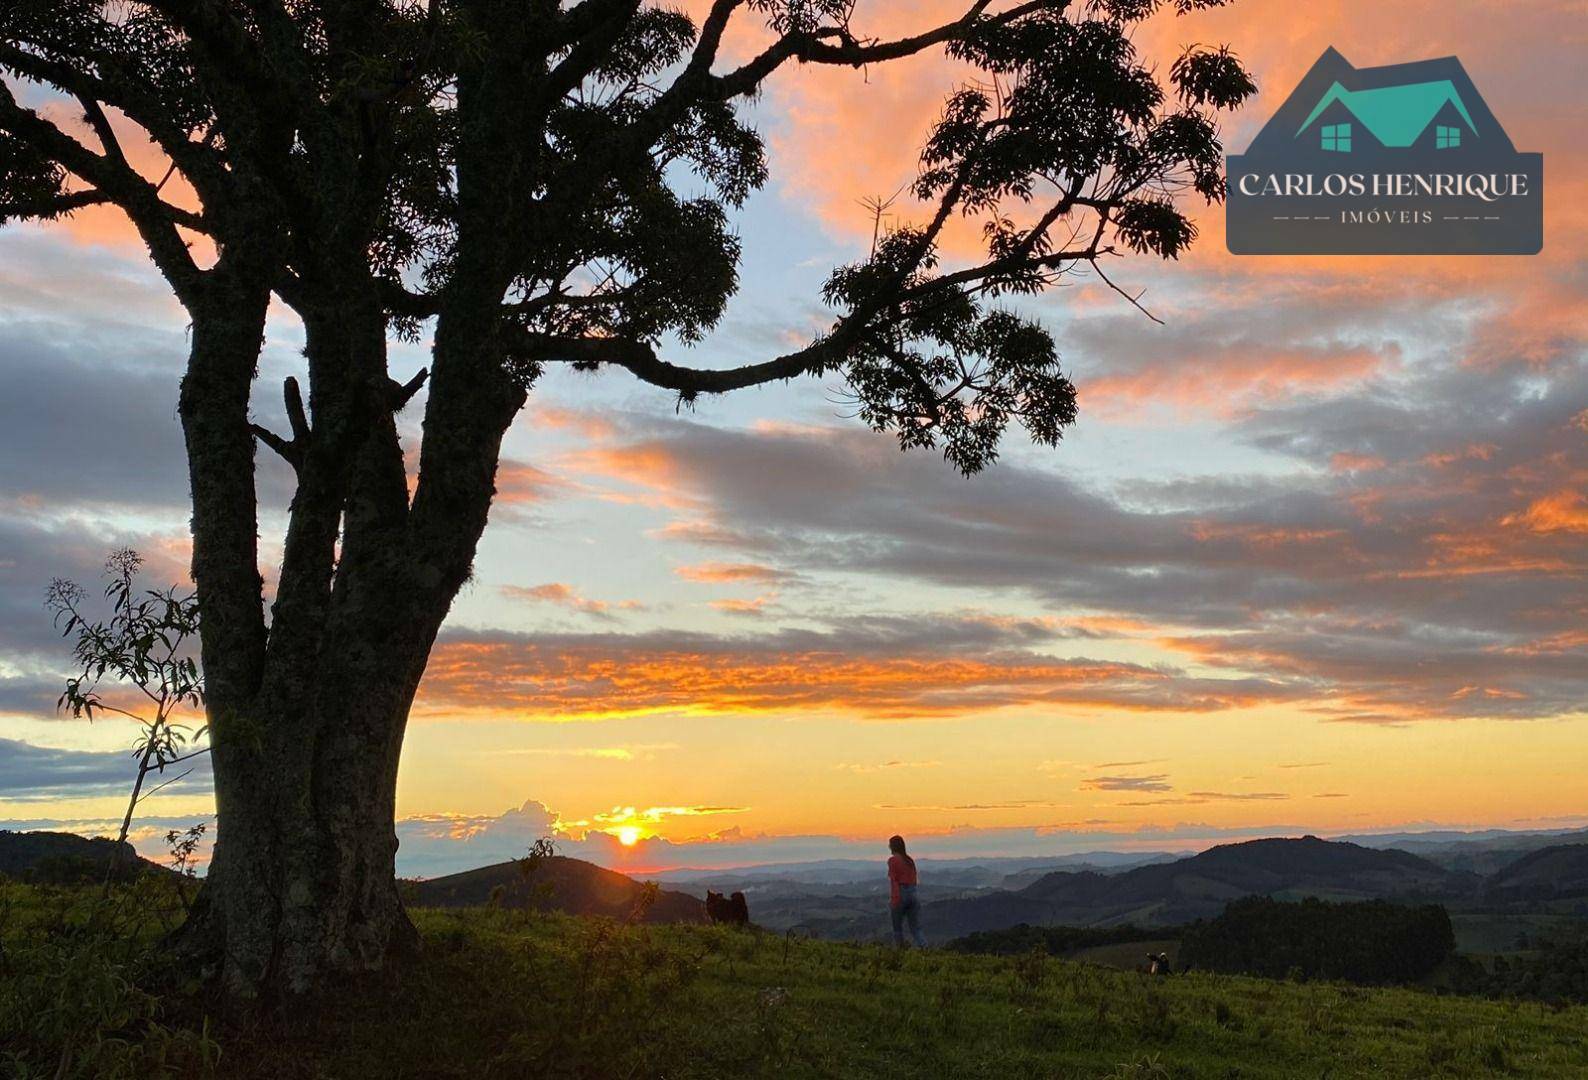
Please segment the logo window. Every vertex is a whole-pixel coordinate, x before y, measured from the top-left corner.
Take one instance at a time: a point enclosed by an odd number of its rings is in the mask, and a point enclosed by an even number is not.
[[[1334,125],[1326,125],[1321,128],[1321,145],[1323,150],[1339,152],[1350,152],[1352,148],[1352,132],[1350,123],[1343,123]]]
[[[1461,131],[1458,127],[1439,125],[1436,128],[1436,149],[1446,149],[1459,147],[1461,143]]]

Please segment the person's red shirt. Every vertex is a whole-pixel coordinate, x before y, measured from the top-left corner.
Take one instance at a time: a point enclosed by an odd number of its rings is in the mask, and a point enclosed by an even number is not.
[[[914,864],[904,857],[894,854],[889,857],[887,865],[890,888],[890,902],[892,906],[897,907],[901,904],[900,885],[918,885],[918,876]]]

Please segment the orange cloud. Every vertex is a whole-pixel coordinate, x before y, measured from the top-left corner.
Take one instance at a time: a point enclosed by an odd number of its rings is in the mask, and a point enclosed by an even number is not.
[[[567,470],[643,489],[645,493],[637,495],[610,489],[596,491],[599,497],[612,502],[665,506],[674,509],[686,509],[696,506],[695,502],[682,494],[681,473],[675,460],[662,447],[645,444],[631,444],[622,446],[596,446],[568,453],[559,460]]]
[[[1349,452],[1338,452],[1330,456],[1330,469],[1335,472],[1368,472],[1383,469],[1387,464],[1384,458],[1377,455]]]
[[[494,638],[443,640],[433,653],[421,691],[420,709],[430,715],[482,710],[556,720],[597,719],[663,713],[714,715],[817,711],[884,720],[951,716],[1013,706],[1054,705],[1134,711],[1205,711],[1243,707],[1294,696],[1285,686],[1263,680],[1195,680],[1166,669],[1112,661],[1066,660],[1031,654],[1001,656],[889,655],[733,641],[667,642],[650,638],[603,636],[542,638],[501,635]]]
[[[1577,534],[1588,534],[1588,501],[1580,490],[1561,490],[1536,499],[1522,513],[1509,516],[1503,520],[1503,524],[1523,526],[1533,532],[1544,534],[1562,532]]]
[[[107,108],[106,113],[121,150],[130,165],[149,183],[159,185],[160,198],[186,211],[201,209],[197,195],[181,172],[169,172],[170,161],[143,129],[114,108]],[[50,226],[62,228],[73,241],[81,244],[114,247],[141,248],[144,242],[130,219],[118,208],[108,205],[86,207],[76,211]],[[97,154],[103,148],[84,118],[80,106],[63,98],[54,98],[37,110],[41,116]],[[192,245],[195,259],[203,266],[214,260],[215,252],[208,238],[182,230]],[[71,184],[74,190],[88,186],[78,181]]]
[[[525,504],[542,502],[550,498],[559,489],[567,485],[546,471],[521,461],[504,458],[499,464],[496,477],[496,502],[506,504]]]
[[[709,562],[700,564],[675,567],[674,572],[680,577],[693,582],[710,583],[768,583],[785,580],[791,575],[786,572],[758,564]]]
[[[730,614],[757,616],[763,614],[768,605],[775,602],[777,598],[777,593],[759,596],[751,599],[722,599],[711,601],[710,606],[720,611]]]
[[[616,433],[616,428],[610,419],[586,410],[572,409],[533,401],[528,410],[528,421],[532,426],[557,430],[567,430],[591,440],[602,440],[610,438]]]
[[[1156,365],[1129,373],[1101,375],[1083,380],[1077,389],[1085,410],[1112,418],[1158,402],[1180,412],[1194,412],[1200,415],[1227,416],[1254,404],[1271,403],[1303,393],[1337,390],[1366,379],[1382,368],[1383,358],[1372,350],[1298,347],[1264,349],[1226,346],[1208,357],[1186,356],[1171,364]]]
[[[501,594],[511,599],[549,603],[569,608],[582,613],[598,616],[608,616],[614,607],[621,610],[639,610],[644,606],[636,601],[624,601],[614,605],[608,602],[586,598],[571,586],[563,583],[547,583],[531,587],[507,585],[500,588]]]

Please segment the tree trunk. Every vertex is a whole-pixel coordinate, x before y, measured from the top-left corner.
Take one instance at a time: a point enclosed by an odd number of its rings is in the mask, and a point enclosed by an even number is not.
[[[385,360],[385,317],[371,290],[361,290],[350,274],[341,276],[322,315],[305,314],[313,423],[296,465],[298,478],[268,637],[252,692],[232,693],[243,681],[222,684],[210,698],[218,823],[215,857],[183,938],[188,946],[211,960],[229,993],[295,995],[323,989],[337,978],[379,972],[418,943],[397,895],[395,805],[397,772],[407,717],[436,635],[457,591],[467,579],[491,500],[501,439],[525,394],[501,369],[486,311],[472,333],[458,334],[450,318],[439,332],[426,429],[442,417],[444,437],[426,440],[419,490],[411,510]],[[227,643],[204,622],[205,663]],[[195,548],[212,538],[195,516]]]
[[[395,753],[341,756],[329,749],[343,740],[323,739],[320,754],[313,743],[291,746],[267,736],[258,747],[233,747],[216,761],[217,803],[223,807],[215,856],[189,930],[218,968],[224,986],[232,995],[301,994],[324,987],[330,979],[381,971],[395,954],[410,952],[418,940],[398,897],[395,875]],[[395,710],[390,696],[384,703],[369,702],[357,716],[323,716],[315,727],[331,733],[343,725],[399,731],[406,717],[406,704]],[[302,719],[256,714],[263,728],[282,721],[297,727]],[[331,683],[345,677],[335,670],[320,673]]]
[[[524,389],[505,371],[496,335],[496,308],[507,280],[476,268],[459,276],[437,326],[419,482],[411,505],[394,413],[399,401],[386,365],[386,318],[360,246],[337,264],[323,263],[302,282],[315,306],[299,310],[305,324],[310,415],[296,421],[287,453],[298,477],[268,627],[261,601],[249,394],[262,338],[269,277],[238,274],[195,305],[191,356],[181,398],[194,500],[193,535],[218,819],[213,860],[178,945],[205,961],[234,996],[295,995],[321,990],[339,978],[379,972],[418,943],[396,891],[395,801],[398,766],[407,717],[437,633],[470,568],[490,508],[502,436],[524,401]]]

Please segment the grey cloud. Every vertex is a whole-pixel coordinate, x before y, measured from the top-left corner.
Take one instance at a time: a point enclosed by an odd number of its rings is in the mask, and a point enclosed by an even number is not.
[[[1000,590],[1026,594],[1063,611],[1088,611],[1190,628],[1169,644],[1208,665],[1309,691],[1323,718],[1381,723],[1432,717],[1544,717],[1570,715],[1588,707],[1588,645],[1576,631],[1588,600],[1588,502],[1581,501],[1588,469],[1588,360],[1564,350],[1549,369],[1427,360],[1395,380],[1374,379],[1328,398],[1254,407],[1235,430],[1253,445],[1296,459],[1296,472],[1283,476],[1222,476],[1092,490],[1049,468],[1003,464],[967,482],[927,454],[900,454],[890,441],[853,429],[742,431],[653,419],[634,421],[616,451],[664,457],[677,481],[706,510],[661,535],[738,549],[809,575],[836,571],[977,590],[979,604]],[[1369,460],[1363,468],[1330,468],[1339,453]]]
[[[38,685],[56,686],[48,699],[52,703],[59,689],[53,676],[69,659],[70,649],[54,626],[44,603],[46,586],[56,576],[76,581],[90,590],[91,604],[97,601],[105,558],[110,550],[123,545],[135,548],[146,556],[144,579],[151,587],[164,587],[186,581],[185,555],[176,549],[171,536],[130,532],[88,517],[38,518],[14,511],[0,514],[0,655],[17,674],[0,681],[0,696],[17,703],[19,694],[38,700]]]
[[[118,365],[86,354],[67,340],[44,340],[13,324],[0,339],[0,364],[7,390],[0,398],[0,427],[6,434],[0,453],[0,491],[14,498],[30,498],[47,510],[64,503],[113,504],[143,509],[185,505],[187,488],[182,437],[175,411],[178,367],[161,370]]]
[[[129,793],[137,771],[137,763],[130,751],[92,751],[46,748],[16,740],[0,738],[0,799],[27,801]],[[206,756],[173,766],[166,774],[154,773],[146,783],[151,786],[190,770],[192,774],[182,781],[184,791],[207,790],[210,782]]]
[[[0,429],[6,432],[0,448],[0,496],[34,505],[39,512],[57,514],[72,507],[186,512],[188,489],[184,443],[176,407],[186,343],[179,335],[144,344],[99,341],[75,323],[70,331],[30,323],[0,323],[0,368],[7,390],[0,398]],[[290,496],[290,469],[266,451],[255,460],[261,495],[267,505],[283,505]],[[281,424],[279,395],[261,394],[257,409],[261,422]]]
[[[1167,782],[1167,773],[1140,776],[1112,775],[1088,778],[1082,782],[1081,788],[1103,791],[1142,791],[1165,792],[1173,790],[1172,785]]]

